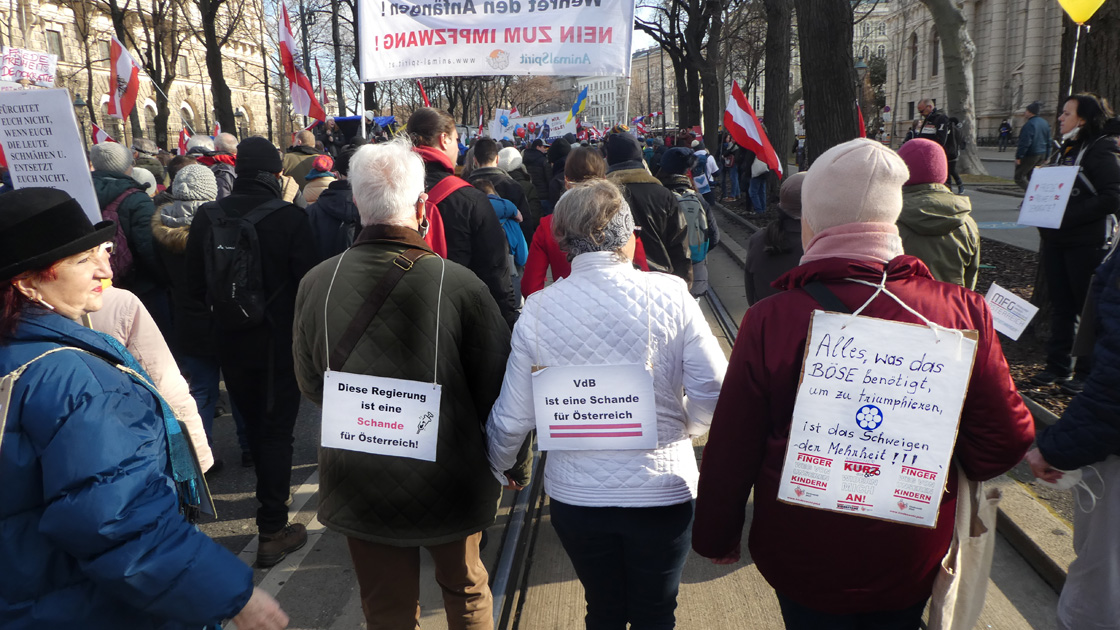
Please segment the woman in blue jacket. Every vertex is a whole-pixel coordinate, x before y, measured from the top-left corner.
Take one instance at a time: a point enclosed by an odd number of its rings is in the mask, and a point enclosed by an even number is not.
[[[253,587],[251,569],[190,524],[184,514],[196,514],[205,492],[189,446],[176,420],[132,356],[113,338],[81,326],[78,320],[101,307],[102,281],[110,278],[108,245],[117,227],[108,220],[92,225],[78,203],[64,192],[47,188],[25,188],[0,196],[0,410],[0,626],[6,629],[83,628],[92,629],[203,628],[233,617],[240,628],[285,628],[288,619],[271,597]]]

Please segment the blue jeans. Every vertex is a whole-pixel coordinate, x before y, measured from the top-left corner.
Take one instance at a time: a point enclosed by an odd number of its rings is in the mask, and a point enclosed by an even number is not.
[[[908,608],[894,611],[881,611],[852,614],[832,614],[816,611],[791,600],[781,594],[777,594],[786,630],[918,630],[926,604],[926,600]]]
[[[216,406],[219,396],[220,367],[216,357],[204,357],[180,354],[177,358],[178,365],[189,385],[190,393],[196,404],[208,441],[213,442],[211,435]]]
[[[751,178],[748,193],[750,200],[755,212],[760,214],[765,212],[767,207],[767,183],[768,173],[757,177]]]
[[[738,198],[741,193],[739,181],[740,180],[738,166],[737,164],[724,169],[723,197]]]
[[[637,508],[572,506],[551,498],[551,521],[584,587],[587,610],[585,621],[587,630],[625,630],[629,621],[632,630],[666,630],[674,628],[676,602],[682,570],[690,548],[693,510],[692,502],[660,507]]]

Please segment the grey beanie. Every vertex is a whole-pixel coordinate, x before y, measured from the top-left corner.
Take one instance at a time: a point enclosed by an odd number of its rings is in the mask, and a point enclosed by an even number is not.
[[[104,142],[94,145],[90,150],[90,162],[95,171],[103,171],[122,174],[127,174],[133,163],[131,151],[122,144],[115,142]]]
[[[1041,108],[1041,102],[1035,101],[1026,106],[1026,110],[1033,115],[1039,115]]]
[[[498,156],[498,167],[504,171],[509,172],[517,169],[523,164],[523,158],[516,148],[510,147],[506,147],[499,151]]]
[[[173,197],[178,200],[191,201],[214,201],[217,196],[217,188],[215,176],[208,166],[200,164],[192,164],[182,168],[177,174],[172,186]]]

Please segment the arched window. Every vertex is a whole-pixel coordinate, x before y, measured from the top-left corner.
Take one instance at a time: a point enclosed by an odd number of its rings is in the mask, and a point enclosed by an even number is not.
[[[910,53],[911,57],[910,62],[910,70],[911,80],[916,80],[918,71],[918,37],[916,32],[911,34],[910,42]]]
[[[886,49],[885,45],[878,45],[876,52],[876,57],[885,58],[886,54]]]
[[[930,46],[930,55],[931,59],[930,63],[931,71],[931,76],[937,76],[939,69],[940,47],[940,40],[936,28],[931,31]]]
[[[867,46],[863,46],[862,49],[861,57],[865,62],[870,59],[870,48]]]
[[[870,23],[865,22],[862,26],[862,36],[867,37],[871,35],[872,28]]]
[[[877,32],[879,36],[886,36],[886,22],[879,22],[877,25]]]

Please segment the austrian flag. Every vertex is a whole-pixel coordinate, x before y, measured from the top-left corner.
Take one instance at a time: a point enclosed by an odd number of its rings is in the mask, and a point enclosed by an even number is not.
[[[299,53],[291,28],[286,5],[281,4],[281,11],[283,18],[283,23],[279,35],[279,47],[285,74],[289,81],[293,113],[304,115],[324,122],[327,115],[316,98],[315,93],[310,81],[303,71],[298,57]]]
[[[111,37],[110,58],[110,91],[107,112],[110,117],[121,119],[127,118],[134,106],[137,98],[139,86],[139,67],[125,47],[116,37]]]
[[[724,126],[738,145],[751,151],[781,178],[783,174],[782,164],[747,99],[741,90],[737,82],[733,82],[732,94],[725,111],[723,120]]]
[[[116,140],[111,137],[104,131],[95,124],[91,123],[91,135],[93,144],[98,144],[106,142],[116,142]]]

